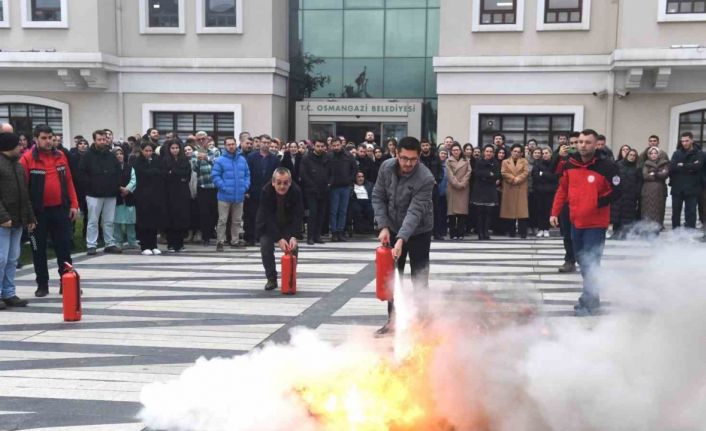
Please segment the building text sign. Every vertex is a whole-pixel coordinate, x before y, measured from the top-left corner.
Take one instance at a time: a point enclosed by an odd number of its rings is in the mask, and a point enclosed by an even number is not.
[[[416,114],[421,108],[420,103],[410,102],[366,101],[348,101],[312,101],[298,102],[297,107],[298,111],[307,113],[309,115],[354,115],[358,116],[365,115],[391,115],[404,116]]]

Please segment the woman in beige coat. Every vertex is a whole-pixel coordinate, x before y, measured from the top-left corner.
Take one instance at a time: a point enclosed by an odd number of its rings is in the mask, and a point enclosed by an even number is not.
[[[446,162],[446,172],[448,180],[447,193],[447,213],[449,217],[449,231],[451,239],[463,239],[466,229],[466,220],[468,212],[470,193],[470,186],[471,168],[470,161],[465,158],[461,147],[459,143],[454,143],[451,147],[451,154]]]
[[[524,240],[527,236],[528,202],[528,189],[529,167],[528,161],[523,156],[523,150],[521,144],[516,144],[511,147],[511,157],[502,162],[501,173],[503,179],[502,184],[503,191],[500,217],[509,220],[509,237],[515,237],[516,231],[516,221],[519,226],[520,235]]]

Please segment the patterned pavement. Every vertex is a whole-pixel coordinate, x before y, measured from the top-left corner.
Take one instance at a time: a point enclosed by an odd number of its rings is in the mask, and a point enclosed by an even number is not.
[[[32,302],[27,309],[0,312],[0,430],[137,431],[144,428],[135,417],[139,409],[139,392],[146,383],[170,380],[201,356],[209,357],[241,355],[269,341],[286,342],[289,329],[301,325],[316,329],[325,340],[341,341],[354,329],[374,330],[386,321],[386,308],[374,296],[374,242],[372,238],[342,243],[302,247],[298,269],[298,293],[294,297],[263,291],[264,279],[258,248],[227,249],[225,253],[215,253],[215,248],[190,245],[185,253],[145,257],[137,254],[78,256],[75,264],[82,277],[84,313],[82,322],[63,323],[58,287],[51,289],[48,298],[33,298],[34,278],[31,267],[18,271],[18,294]],[[534,239],[523,240],[498,239],[490,241],[436,242],[432,246],[431,290],[468,291],[483,289],[500,293],[511,287],[539,299],[547,316],[558,319],[569,318],[580,288],[579,274],[559,274],[556,269],[564,261],[560,238]],[[610,269],[637,267],[646,247],[643,243],[630,241],[608,241],[604,266]]]

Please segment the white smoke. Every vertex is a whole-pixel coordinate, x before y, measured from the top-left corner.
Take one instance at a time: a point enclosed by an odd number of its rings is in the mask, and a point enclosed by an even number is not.
[[[439,413],[458,430],[537,431],[593,430],[686,431],[706,430],[706,290],[704,286],[706,253],[701,246],[676,240],[651,243],[640,248],[640,265],[604,271],[601,276],[602,300],[611,302],[610,312],[597,318],[537,318],[530,323],[514,324],[478,331],[480,317],[469,312],[478,308],[456,304],[432,305],[437,320],[427,329],[443,336],[432,365],[433,392]],[[250,354],[230,359],[200,360],[173,382],[149,385],[143,389],[141,418],[149,428],[180,431],[321,430],[320,424],[313,420],[292,389],[309,381],[312,376],[328,376],[391,352],[362,334],[337,347],[319,340],[312,331],[295,330],[290,346],[271,345]]]

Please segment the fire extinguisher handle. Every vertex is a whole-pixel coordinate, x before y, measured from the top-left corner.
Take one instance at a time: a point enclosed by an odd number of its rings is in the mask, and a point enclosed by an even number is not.
[[[73,270],[73,266],[68,262],[65,262],[64,264],[64,268],[65,272],[69,272]]]

